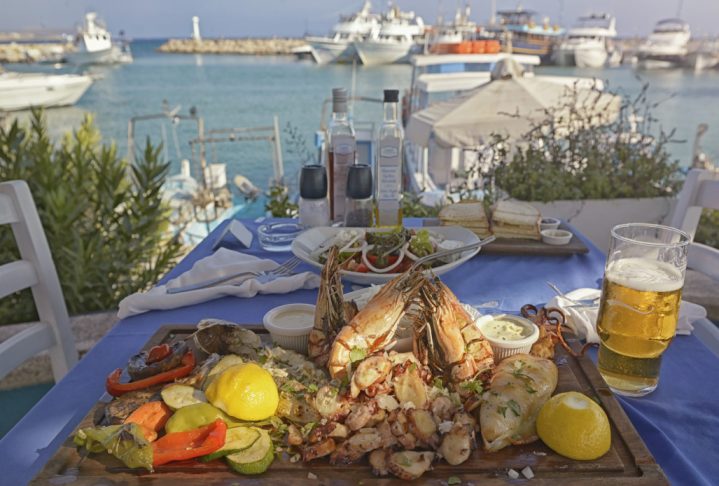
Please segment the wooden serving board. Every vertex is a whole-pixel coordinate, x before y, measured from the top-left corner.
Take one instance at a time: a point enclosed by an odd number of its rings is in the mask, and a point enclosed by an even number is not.
[[[499,238],[483,247],[482,246],[481,253],[490,254],[525,255],[560,256],[566,255],[588,253],[589,249],[575,234],[567,245],[550,245],[539,240]],[[439,226],[440,223],[438,219],[423,220],[423,226]],[[562,222],[558,228],[570,231],[572,230]]]
[[[530,483],[538,486],[593,485],[669,485],[667,479],[589,358],[572,358],[558,345],[556,360],[559,371],[557,393],[572,390],[580,391],[597,400],[607,413],[611,424],[612,442],[610,451],[600,459],[593,461],[575,461],[555,454],[540,441],[528,445],[508,447],[496,453],[486,453],[479,447],[465,463],[452,467],[441,460],[415,483],[431,485],[445,485],[450,476],[458,476],[465,485],[468,481],[481,486],[518,483],[507,476],[509,468],[519,471],[529,465],[536,476]],[[116,459],[106,454],[91,455],[82,460],[70,436],[30,484],[99,485],[162,485],[175,486],[182,484],[233,485],[239,484],[284,486],[303,483],[315,485],[407,484],[403,481],[390,477],[378,478],[373,476],[366,460],[347,466],[331,466],[325,458],[306,464],[301,462],[291,463],[287,457],[277,458],[268,471],[257,477],[236,475],[220,460],[205,464],[195,461],[173,463],[160,467],[153,474],[129,469]],[[193,325],[163,326],[146,344],[145,349],[158,344],[186,337],[196,329]],[[88,414],[77,428],[94,426],[93,419],[104,405],[101,401]],[[248,326],[260,334],[267,339],[264,329],[253,326]],[[317,479],[308,479],[308,472],[316,475]]]

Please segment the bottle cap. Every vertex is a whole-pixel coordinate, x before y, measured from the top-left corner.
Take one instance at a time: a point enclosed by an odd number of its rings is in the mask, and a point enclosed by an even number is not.
[[[347,182],[347,196],[353,199],[366,199],[372,196],[373,190],[372,176],[371,167],[366,164],[356,164],[349,167]]]
[[[386,103],[391,102],[395,102],[395,103],[399,101],[399,90],[393,89],[387,89],[389,90],[384,90],[384,102]]]
[[[346,88],[333,88],[332,95],[333,113],[347,113],[347,103],[348,97]]]
[[[328,185],[328,181],[325,167],[320,165],[308,165],[303,167],[302,166],[300,177],[300,196],[305,199],[321,199],[327,197]]]

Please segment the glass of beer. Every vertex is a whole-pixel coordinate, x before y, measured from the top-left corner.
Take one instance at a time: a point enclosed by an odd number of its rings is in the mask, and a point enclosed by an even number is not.
[[[631,223],[614,226],[606,264],[597,324],[597,328],[601,341],[598,356],[598,368],[607,384],[616,393],[629,396],[644,396],[657,388],[662,353],[666,350],[675,334],[687,261],[687,251],[690,238],[685,232],[670,227],[652,224]]]

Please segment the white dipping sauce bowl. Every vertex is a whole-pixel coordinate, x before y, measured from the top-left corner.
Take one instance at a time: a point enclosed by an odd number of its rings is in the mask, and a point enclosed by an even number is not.
[[[540,230],[553,230],[558,228],[560,224],[561,223],[559,219],[555,218],[547,217],[549,218],[542,218],[540,222]]]
[[[529,353],[533,344],[539,339],[539,328],[532,322],[522,317],[513,315],[501,314],[496,315],[483,315],[475,322],[481,333],[490,344],[494,354],[495,363],[499,363],[503,359],[516,354]],[[526,329],[528,333],[527,337],[521,339],[511,340],[500,340],[487,336],[484,327],[497,320],[509,321]]]
[[[552,245],[565,245],[569,243],[572,238],[573,234],[569,231],[556,229],[550,229],[541,231],[542,241],[547,244]]]
[[[311,304],[287,304],[273,308],[264,315],[263,320],[264,326],[270,334],[274,343],[281,347],[307,355],[308,351],[308,340],[310,332],[313,327],[315,306]],[[292,325],[288,325],[287,321],[292,319],[292,316],[297,316]]]

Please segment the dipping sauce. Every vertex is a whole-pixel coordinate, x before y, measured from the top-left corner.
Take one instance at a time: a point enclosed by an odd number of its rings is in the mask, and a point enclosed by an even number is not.
[[[293,309],[289,310],[283,311],[274,315],[271,320],[276,327],[286,329],[304,329],[313,327],[314,320],[314,316],[311,311],[302,309]]]
[[[526,327],[506,319],[497,319],[488,322],[483,325],[481,330],[485,337],[500,341],[512,341],[521,340],[529,337],[533,330]]]

